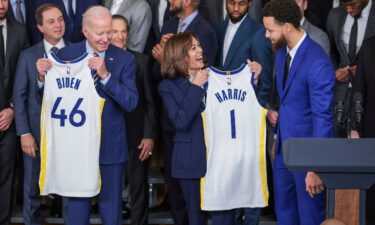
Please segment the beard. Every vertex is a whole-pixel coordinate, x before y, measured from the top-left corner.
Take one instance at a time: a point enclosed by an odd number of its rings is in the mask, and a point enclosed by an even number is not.
[[[280,39],[278,40],[273,44],[272,43],[272,47],[273,51],[277,51],[285,47],[286,45],[287,47],[287,41],[284,35],[281,35]]]
[[[246,9],[246,13],[242,14],[241,13],[239,17],[236,17],[232,16],[232,13],[229,14],[229,17],[232,23],[234,24],[242,20],[245,15],[246,15],[247,11]]]
[[[174,7],[171,6],[170,9],[170,13],[173,15],[177,15],[183,11],[182,5]]]
[[[7,9],[3,8],[0,9],[5,11],[2,13],[0,13],[0,20],[6,19],[5,18],[7,13]]]

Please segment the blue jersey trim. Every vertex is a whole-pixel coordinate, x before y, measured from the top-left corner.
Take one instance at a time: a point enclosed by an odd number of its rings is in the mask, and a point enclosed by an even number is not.
[[[234,75],[241,72],[247,65],[248,64],[242,64],[240,67],[234,70],[230,71],[225,71],[219,70],[219,69],[212,66],[208,67],[210,69],[216,73],[218,74],[225,75]]]
[[[81,56],[73,60],[62,60],[57,57],[54,52],[51,52],[51,56],[58,62],[62,64],[71,64],[79,62],[83,60],[88,54],[86,51],[82,56]]]

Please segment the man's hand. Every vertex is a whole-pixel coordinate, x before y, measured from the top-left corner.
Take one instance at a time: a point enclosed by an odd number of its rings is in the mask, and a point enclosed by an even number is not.
[[[156,61],[157,60],[160,64],[163,60],[163,56],[164,48],[162,45],[158,44],[154,46],[152,50],[152,54]]]
[[[24,153],[30,156],[31,157],[35,158],[36,156],[36,151],[38,150],[34,137],[30,134],[25,135],[21,136],[21,147]]]
[[[357,66],[352,66],[350,67],[349,68],[349,69],[353,76],[355,76],[357,72]]]
[[[356,139],[360,138],[360,136],[358,132],[359,131],[353,130],[351,130],[351,132],[350,137],[354,139]]]
[[[0,112],[0,131],[5,131],[10,127],[14,117],[14,113],[13,109],[9,108],[6,108],[1,111]]]
[[[162,36],[159,44],[164,48],[165,44],[174,34],[172,33],[169,33],[165,34]]]
[[[106,79],[109,75],[109,73],[106,68],[104,59],[99,57],[93,57],[89,59],[89,61],[88,65],[90,69],[98,71],[97,72],[98,76],[102,79]]]
[[[348,82],[348,75],[350,70],[348,69],[351,67],[347,66],[343,68],[341,68],[336,70],[336,80],[342,83]]]
[[[144,138],[143,140],[142,138],[140,145],[139,143],[138,149],[142,151],[141,152],[139,158],[142,161],[146,160],[152,153],[152,152],[154,145],[154,140],[150,138]]]
[[[278,112],[273,110],[268,110],[267,115],[268,120],[273,127],[275,127],[276,124],[278,119]]]
[[[198,86],[203,87],[203,86],[208,80],[208,78],[209,70],[207,69],[203,70],[199,70],[196,74],[192,81],[192,83]]]
[[[247,61],[248,67],[250,67],[250,70],[253,74],[254,72],[254,84],[257,85],[258,83],[258,79],[260,74],[262,70],[262,66],[258,62],[249,60],[248,58]]]
[[[38,79],[40,82],[44,82],[45,80],[45,74],[52,66],[52,61],[50,59],[46,58],[40,58],[42,59],[38,59],[36,63],[36,67],[38,72]]]
[[[305,179],[306,185],[306,190],[309,194],[312,199],[315,196],[313,195],[321,194],[324,190],[323,182],[322,181],[319,177],[318,175],[317,175],[313,172],[308,172]]]

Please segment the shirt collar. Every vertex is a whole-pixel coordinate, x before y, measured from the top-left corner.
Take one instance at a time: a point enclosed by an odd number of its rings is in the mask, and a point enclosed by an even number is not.
[[[106,51],[100,52],[95,52],[91,47],[87,40],[86,40],[85,44],[86,48],[86,52],[89,54],[93,54],[96,53],[98,54],[100,58],[105,58],[105,55]]]
[[[195,11],[184,19],[181,19],[180,17],[180,22],[186,24],[185,28],[186,27],[187,27],[198,14],[198,10],[195,10]]]
[[[361,17],[365,18],[369,17],[371,6],[372,4],[372,0],[369,0],[367,6],[363,9],[361,13]]]
[[[306,37],[307,36],[305,31],[303,31],[304,33],[302,37],[296,45],[291,49],[288,47],[287,46],[287,51],[292,59],[293,59],[296,54],[298,49]]]
[[[45,50],[46,53],[48,54],[51,50],[53,47],[57,47],[59,49],[63,48],[64,46],[65,48],[65,44],[62,38],[61,38],[59,42],[55,45],[50,44],[49,42],[44,39],[43,39]]]
[[[304,23],[306,19],[304,18],[306,17],[303,17],[300,22],[301,27]]]
[[[241,19],[242,20],[236,23],[232,23],[232,22],[229,18],[229,23],[228,24],[230,27],[237,28],[241,25],[244,20],[248,15],[246,15]]]

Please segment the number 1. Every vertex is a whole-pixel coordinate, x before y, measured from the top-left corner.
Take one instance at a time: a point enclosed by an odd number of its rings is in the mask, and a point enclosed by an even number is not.
[[[236,130],[235,117],[235,113],[234,109],[230,111],[231,125],[231,135],[232,139],[235,139],[236,137]]]

